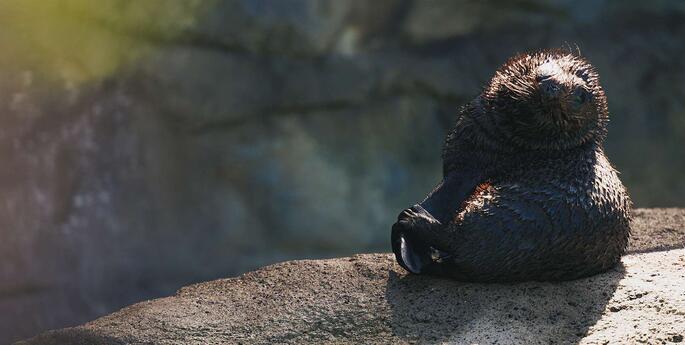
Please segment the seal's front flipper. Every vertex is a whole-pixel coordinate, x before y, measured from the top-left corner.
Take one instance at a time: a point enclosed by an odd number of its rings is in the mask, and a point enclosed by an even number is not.
[[[425,245],[415,240],[410,240],[408,235],[405,232],[398,235],[397,243],[398,242],[399,249],[395,252],[398,263],[410,272],[416,274],[421,273],[426,266],[430,263],[431,258],[428,251],[426,249]]]
[[[437,266],[448,262],[452,255],[436,248],[428,245],[422,240],[418,238],[417,234],[412,234],[410,229],[403,228],[397,225],[393,227],[392,238],[393,251],[399,264],[408,271],[415,274],[433,272],[439,270]]]
[[[413,273],[432,273],[440,271],[440,267],[452,254],[436,249],[440,248],[445,249],[444,243],[450,243],[450,234],[444,231],[445,225],[451,221],[461,205],[481,180],[480,174],[450,172],[439,184],[422,203],[413,206],[401,212],[396,223],[393,225],[391,238],[392,248],[398,262],[402,267]]]
[[[398,221],[393,225],[391,239],[393,251],[399,264],[410,272],[417,274],[424,272],[427,266],[433,264],[435,260],[436,252],[423,238],[424,233],[432,228],[441,226],[442,225],[429,214],[420,205],[418,205],[403,211],[398,217]]]
[[[481,173],[465,171],[454,171],[447,174],[445,177],[423,201],[418,205],[414,206],[408,210],[417,209],[421,214],[421,216],[430,218],[441,224],[446,225],[452,220],[463,204],[480,184],[486,179]]]

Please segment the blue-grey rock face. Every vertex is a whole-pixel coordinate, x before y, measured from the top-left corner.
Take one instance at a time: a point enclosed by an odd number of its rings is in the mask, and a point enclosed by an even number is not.
[[[605,149],[638,206],[683,204],[684,200],[683,116],[682,5],[665,1],[648,8],[636,3],[528,2],[517,8],[505,1],[457,7],[449,1],[190,1],[172,5],[164,1],[71,1],[61,5],[6,2],[0,8],[0,153],[0,342],[83,321],[141,299],[170,293],[183,284],[237,273],[271,262],[292,258],[329,256],[388,249],[387,232],[398,211],[425,193],[440,176],[440,145],[460,106],[477,95],[495,68],[514,52],[576,43],[601,73],[614,119]]]

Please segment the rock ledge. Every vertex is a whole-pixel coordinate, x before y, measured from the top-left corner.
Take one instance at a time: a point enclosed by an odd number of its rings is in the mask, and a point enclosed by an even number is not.
[[[395,262],[391,254],[367,254],[338,259],[292,261],[269,266],[235,278],[223,279],[185,287],[173,296],[136,304],[81,326],[49,332],[17,344],[103,344],[338,343],[403,343],[564,344],[569,343],[592,344],[657,343],[682,342],[685,332],[685,252],[682,246],[682,212],[674,210],[638,210],[630,252],[614,270],[597,276],[563,283],[481,284],[465,283],[431,277],[407,275]],[[678,234],[660,242],[652,241],[660,234]]]

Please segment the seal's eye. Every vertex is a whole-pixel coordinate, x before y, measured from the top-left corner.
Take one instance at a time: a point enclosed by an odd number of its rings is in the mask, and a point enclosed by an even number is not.
[[[586,70],[580,70],[576,72],[576,76],[580,78],[585,82],[588,82],[589,80],[589,72]]]
[[[581,87],[577,87],[573,92],[572,97],[574,104],[579,106],[584,104],[590,100],[591,96],[590,94],[585,88]]]

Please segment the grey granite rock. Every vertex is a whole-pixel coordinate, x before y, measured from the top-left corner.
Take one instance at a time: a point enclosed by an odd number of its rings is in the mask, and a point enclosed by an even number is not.
[[[266,267],[237,277],[193,285],[182,289],[174,296],[140,303],[78,327],[49,332],[16,345],[89,344],[263,344],[268,343],[317,344],[325,343],[346,344],[374,343],[385,344],[424,343],[481,344],[611,344],[676,342],[685,335],[685,295],[682,288],[685,283],[685,248],[668,251],[627,255],[617,269],[593,277],[561,283],[473,284],[422,276],[407,275],[389,254],[369,254],[337,259],[292,261]]]

